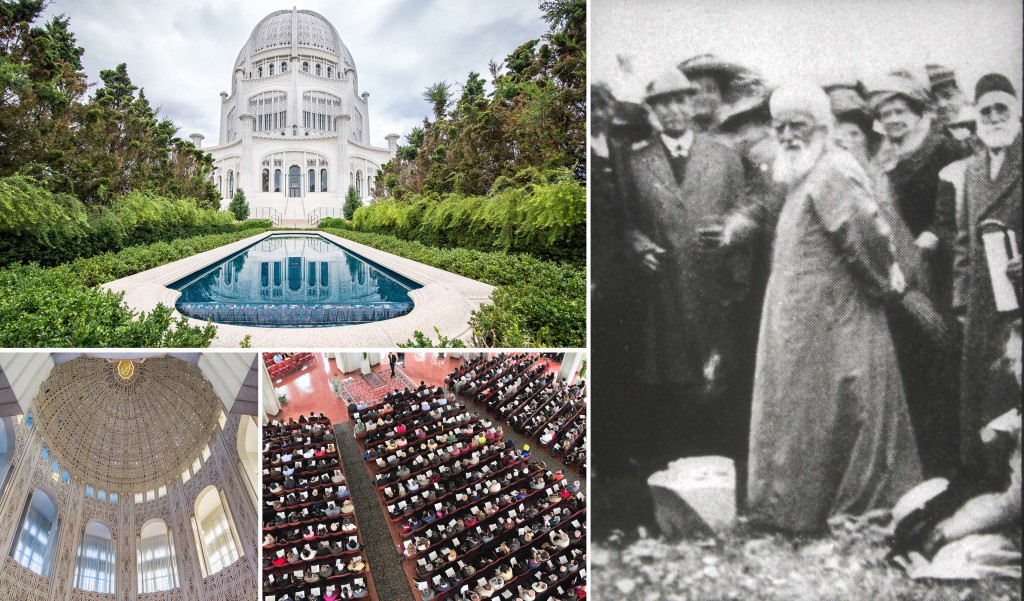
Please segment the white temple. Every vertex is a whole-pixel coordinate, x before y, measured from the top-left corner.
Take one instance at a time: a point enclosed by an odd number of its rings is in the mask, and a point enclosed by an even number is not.
[[[320,215],[339,211],[350,184],[364,200],[369,199],[379,167],[394,156],[399,135],[389,133],[387,149],[370,145],[369,93],[359,89],[358,75],[352,55],[331,23],[314,11],[292,9],[273,12],[258,23],[235,61],[230,94],[221,91],[221,114],[218,146],[205,148],[214,158],[213,179],[221,194],[223,208],[227,206],[236,189],[243,188],[253,217],[275,217],[292,222],[303,222],[318,210]],[[192,141],[201,148],[202,134],[191,134]]]

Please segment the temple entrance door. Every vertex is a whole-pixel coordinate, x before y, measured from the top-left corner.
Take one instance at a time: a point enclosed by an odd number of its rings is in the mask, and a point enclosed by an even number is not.
[[[300,168],[296,165],[294,165],[289,168],[288,177],[288,197],[301,197],[302,193],[301,184],[301,175]]]

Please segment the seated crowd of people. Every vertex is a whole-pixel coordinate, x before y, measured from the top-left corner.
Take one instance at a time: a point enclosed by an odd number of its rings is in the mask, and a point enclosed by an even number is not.
[[[271,422],[263,428],[263,584],[265,597],[281,601],[331,601],[369,597],[367,561],[360,538],[359,527],[330,421],[321,413],[298,418]]]
[[[418,599],[529,599],[576,600],[586,595],[586,502],[578,483],[568,483],[561,472],[548,470],[544,464],[531,460],[529,452],[504,439],[503,427],[468,410],[462,403],[422,383],[417,390],[394,394],[386,402],[353,414],[355,435],[361,446],[381,504],[390,521],[396,548],[401,550]],[[459,368],[445,381],[448,386],[472,371],[487,372],[505,360],[491,361],[480,357]]]
[[[510,355],[501,354],[489,360],[480,357],[453,371],[446,379],[446,383],[457,393],[461,393],[500,419],[506,422],[517,432],[532,439],[550,451],[553,456],[562,457],[563,463],[584,473],[587,455],[585,381],[573,384],[555,382],[555,374],[550,371],[548,360],[538,355],[518,353]]]

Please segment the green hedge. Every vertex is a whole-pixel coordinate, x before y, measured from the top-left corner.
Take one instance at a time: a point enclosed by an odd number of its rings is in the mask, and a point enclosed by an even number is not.
[[[274,226],[270,219],[247,219],[241,225],[241,229],[245,230],[252,229],[270,229]]]
[[[74,197],[66,194],[53,194],[37,185],[30,177],[14,176],[0,179],[0,265],[35,262],[45,265],[55,265],[78,258],[122,249],[130,246],[195,236],[237,231],[239,227],[230,213],[199,208],[193,199],[173,199],[142,191],[132,192],[115,200],[109,208],[95,208],[90,211]]]
[[[530,169],[513,179],[498,179],[490,196],[434,195],[414,195],[401,199],[385,199],[356,210],[352,223],[353,230],[391,235],[406,240],[415,240],[431,246],[468,248],[478,250],[528,253],[543,259],[566,261],[584,264],[586,250],[586,192],[565,169],[542,174]]]
[[[128,248],[116,253],[106,253],[49,268],[34,265],[16,265],[0,269],[0,341],[0,347],[207,347],[217,332],[210,323],[203,327],[190,326],[183,317],[176,321],[171,319],[172,308],[160,305],[150,313],[137,313],[122,304],[122,294],[98,289],[97,285],[218,247],[260,233],[256,228],[238,232],[195,237]]]
[[[343,218],[331,217],[325,217],[318,222],[318,227],[322,228],[341,229],[351,229],[350,223]]]
[[[333,229],[326,232],[363,244],[495,286],[491,305],[486,305],[473,315],[470,324],[477,338],[489,346],[506,347],[584,347],[586,343],[586,270],[570,264],[544,261],[525,254],[511,254],[464,249],[442,249],[379,234]]]

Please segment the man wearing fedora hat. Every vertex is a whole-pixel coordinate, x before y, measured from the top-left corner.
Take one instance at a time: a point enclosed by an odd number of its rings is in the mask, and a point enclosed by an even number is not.
[[[628,317],[636,337],[644,341],[634,349],[645,359],[639,378],[649,387],[647,397],[661,399],[658,408],[649,411],[646,439],[677,439],[689,429],[698,400],[716,392],[728,379],[733,341],[728,322],[735,305],[723,252],[705,249],[700,243],[701,231],[718,226],[725,214],[743,204],[744,175],[741,160],[734,150],[713,137],[697,132],[693,119],[698,89],[679,68],[670,68],[648,84],[645,91],[645,106],[656,131],[624,151],[622,191],[629,204],[626,238],[648,279],[639,289],[642,297]],[[650,451],[650,471],[685,453],[678,447]],[[708,433],[695,431],[694,438]]]
[[[981,77],[975,87],[975,112],[977,116],[977,135],[985,147],[985,151],[966,160],[965,168],[960,171],[962,181],[943,181],[939,201],[940,222],[953,232],[953,309],[963,327],[961,355],[960,437],[961,461],[969,465],[977,462],[979,451],[975,434],[985,423],[1008,410],[1004,381],[992,369],[1002,354],[1001,341],[1005,340],[1007,324],[1020,316],[1020,309],[1000,313],[996,307],[991,275],[980,236],[983,222],[1003,224],[1008,238],[1014,238],[1019,250],[1022,233],[1022,200],[1021,107],[1017,91],[1006,76],[993,73]],[[1018,251],[1016,260],[1010,261],[1006,275],[1020,296],[1021,268]]]

